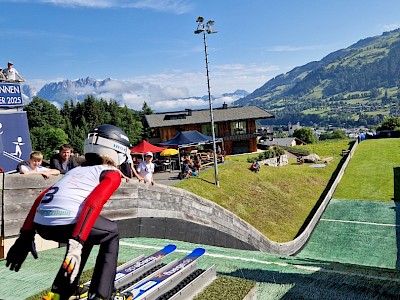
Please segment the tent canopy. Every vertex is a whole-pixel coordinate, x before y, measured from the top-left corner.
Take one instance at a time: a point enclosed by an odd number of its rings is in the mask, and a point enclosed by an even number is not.
[[[172,139],[162,143],[159,144],[163,146],[167,146],[171,147],[174,146],[179,148],[183,148],[195,145],[212,143],[212,137],[210,136],[205,135],[195,130],[191,130],[193,131],[183,131],[179,133],[173,138]],[[216,139],[219,143],[223,139]]]
[[[132,148],[131,149],[131,153],[137,153],[144,154],[147,152],[155,152],[155,153],[163,151],[165,149],[164,147],[160,147],[153,145],[145,140],[144,140],[139,143],[139,144]]]

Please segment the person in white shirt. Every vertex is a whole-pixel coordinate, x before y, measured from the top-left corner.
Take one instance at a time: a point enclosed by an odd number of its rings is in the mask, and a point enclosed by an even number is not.
[[[13,62],[9,61],[8,63],[8,67],[7,68],[3,70],[3,73],[6,78],[7,81],[14,81],[25,82],[25,80],[18,72],[13,66]],[[18,80],[17,78],[18,76]]]
[[[38,151],[33,151],[30,155],[30,157],[27,164],[22,164],[20,167],[20,173],[26,175],[40,174],[41,175],[45,178],[49,178],[53,175],[59,175],[60,171],[55,169],[51,169],[41,166],[43,158],[42,152]]]
[[[145,183],[150,183],[154,186],[154,179],[153,175],[155,170],[154,163],[152,163],[152,160],[153,156],[152,152],[147,152],[145,155],[145,161],[141,162],[137,167],[137,171],[142,178],[143,178]]]

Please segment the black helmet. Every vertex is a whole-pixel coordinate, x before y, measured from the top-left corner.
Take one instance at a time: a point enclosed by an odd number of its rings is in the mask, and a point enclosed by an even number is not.
[[[125,161],[128,155],[130,155],[130,144],[129,139],[124,131],[117,127],[113,125],[108,124],[104,124],[96,127],[92,129],[85,140],[84,149],[84,154],[89,153],[96,153],[102,156],[106,156],[110,158],[118,165],[119,165]]]

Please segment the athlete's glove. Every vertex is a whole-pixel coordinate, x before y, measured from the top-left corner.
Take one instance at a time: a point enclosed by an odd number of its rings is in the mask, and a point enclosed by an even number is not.
[[[14,270],[18,272],[22,264],[25,260],[30,251],[35,259],[39,258],[38,257],[34,240],[35,232],[33,231],[26,231],[21,230],[20,235],[8,252],[6,259],[6,267],[10,266],[10,270]]]
[[[61,268],[63,269],[65,278],[66,277],[70,279],[70,283],[73,283],[79,271],[81,261],[81,257],[82,249],[83,245],[81,243],[74,239],[69,239],[68,242],[67,250],[65,258]]]

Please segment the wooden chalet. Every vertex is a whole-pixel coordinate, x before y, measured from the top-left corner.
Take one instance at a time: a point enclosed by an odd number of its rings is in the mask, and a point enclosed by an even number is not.
[[[256,120],[272,118],[275,116],[260,108],[255,106],[239,106],[229,107],[225,103],[222,107],[213,109],[215,137],[223,139],[223,147],[227,154],[234,154],[252,152],[257,151]],[[145,127],[152,129],[154,133],[153,138],[149,139],[151,143],[155,144],[169,140],[182,131],[196,130],[208,136],[212,136],[211,128],[210,113],[209,109],[196,110],[186,109],[185,111],[181,111],[151,114],[145,116]]]

